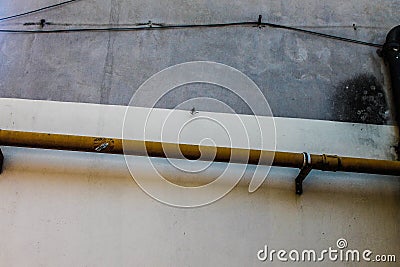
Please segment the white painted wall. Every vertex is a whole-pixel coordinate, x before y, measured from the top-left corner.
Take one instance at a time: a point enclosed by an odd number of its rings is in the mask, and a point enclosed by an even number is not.
[[[399,223],[400,180],[396,177],[360,174],[312,172],[305,182],[303,196],[295,196],[293,180],[298,173],[296,169],[273,168],[266,182],[257,192],[250,194],[246,188],[250,173],[246,173],[244,180],[224,198],[210,205],[195,209],[174,208],[160,203],[146,195],[134,182],[127,169],[123,156],[6,147],[2,147],[5,158],[4,171],[0,178],[0,266],[250,266],[254,265],[281,266],[278,261],[261,263],[257,259],[257,252],[265,245],[277,249],[323,249],[336,246],[337,238],[346,238],[351,249],[369,249],[376,253],[396,254],[400,261]],[[334,154],[385,159],[393,159],[390,147],[395,141],[394,127],[296,119],[276,118],[277,150]],[[124,107],[116,106],[9,99],[0,99],[0,129],[7,129],[116,137],[121,135]],[[326,262],[314,266],[366,266],[362,265]],[[207,113],[228,123],[231,115]],[[196,140],[202,131],[193,131],[186,138]],[[178,110],[176,119],[187,116],[188,112]],[[156,110],[161,117],[170,111]],[[138,109],[138,119],[145,110]],[[160,165],[166,165],[165,160],[158,160]],[[222,163],[214,168],[222,168]]]

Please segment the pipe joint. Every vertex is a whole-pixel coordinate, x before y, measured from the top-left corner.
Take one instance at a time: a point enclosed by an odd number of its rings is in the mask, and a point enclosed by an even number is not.
[[[321,157],[322,161],[321,162],[322,166],[321,170],[326,171],[330,171],[335,172],[340,170],[342,165],[341,163],[341,159],[339,156],[335,155],[329,155],[323,154]]]

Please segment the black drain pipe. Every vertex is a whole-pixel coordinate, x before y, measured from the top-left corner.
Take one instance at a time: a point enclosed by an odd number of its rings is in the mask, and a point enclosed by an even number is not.
[[[394,107],[394,112],[393,116],[398,126],[400,127],[400,25],[393,28],[388,34],[386,38],[386,42],[383,47],[381,54],[389,67],[391,80],[392,96]]]
[[[389,67],[390,74],[391,80],[391,90],[393,107],[392,109],[393,113],[394,111],[393,118],[400,129],[400,24],[389,31],[388,35],[387,35],[385,44],[383,46],[382,50],[378,50],[378,54],[383,57],[386,63]],[[396,148],[398,159],[400,161],[400,140]]]

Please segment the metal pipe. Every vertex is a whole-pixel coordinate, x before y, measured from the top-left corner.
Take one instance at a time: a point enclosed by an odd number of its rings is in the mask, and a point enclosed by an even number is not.
[[[43,133],[15,131],[9,130],[0,130],[0,145],[5,146],[27,147],[34,148],[78,151],[99,153],[122,154],[167,158],[165,151],[171,148],[179,148],[181,154],[168,154],[168,157],[179,158],[184,158],[192,160],[201,158],[201,151],[216,151],[215,156],[210,160],[218,162],[225,162],[249,164],[263,164],[260,160],[262,154],[273,157],[272,165],[281,167],[302,168],[305,166],[305,154],[303,153],[265,151],[250,149],[242,149],[238,148],[201,146],[188,144],[178,144],[150,141],[126,140],[110,138]],[[400,161],[394,161],[359,158],[345,157],[333,155],[327,155],[307,154],[311,158],[308,166],[314,169],[325,171],[337,171],[363,173],[390,175],[400,175]],[[247,155],[246,160],[232,158],[232,152]]]
[[[0,148],[0,175],[2,173],[3,165],[4,157],[2,152]]]
[[[390,74],[391,80],[392,93],[395,115],[394,113],[394,118],[398,126],[400,126],[400,25],[390,30],[386,38],[386,41],[381,52],[382,57],[383,56],[389,67]]]

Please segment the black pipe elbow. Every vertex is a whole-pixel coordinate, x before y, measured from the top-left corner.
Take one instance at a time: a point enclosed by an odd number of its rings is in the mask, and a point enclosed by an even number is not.
[[[398,43],[400,39],[400,25],[397,26],[390,30],[388,34],[386,39],[386,43],[396,42],[398,45]]]
[[[399,127],[400,125],[400,25],[399,25],[390,30],[386,38],[386,41],[382,49],[381,54],[389,67],[391,80],[391,88],[395,114],[393,114],[394,119]]]

